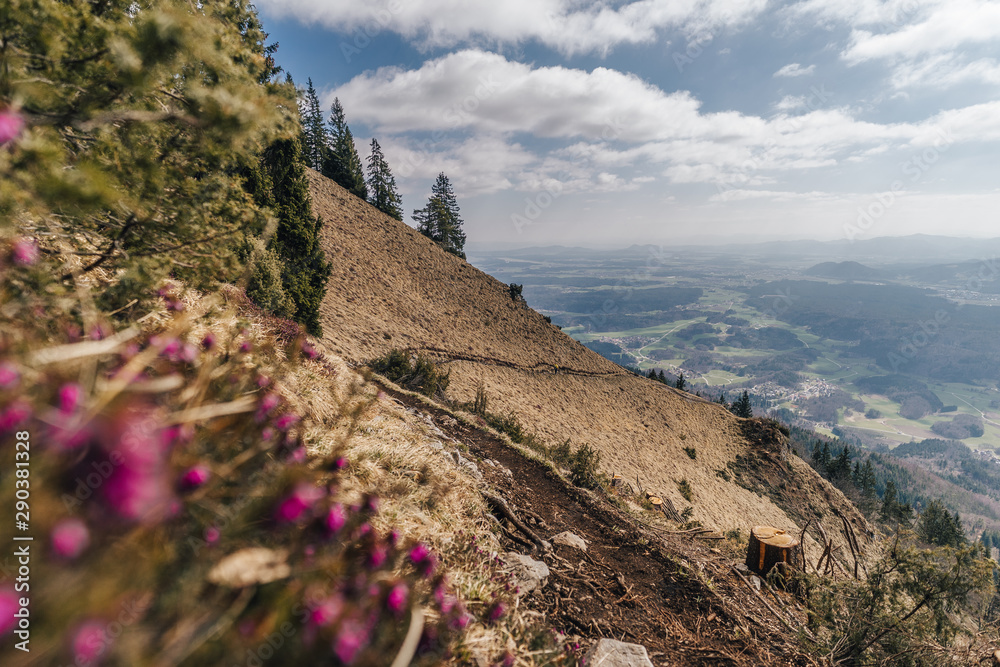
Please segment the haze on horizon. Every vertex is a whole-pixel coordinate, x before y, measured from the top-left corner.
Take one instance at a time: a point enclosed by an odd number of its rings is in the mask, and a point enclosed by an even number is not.
[[[259,0],[266,28],[279,44],[278,61],[302,85],[311,77],[326,109],[339,96],[363,158],[373,135],[380,142],[396,177],[407,215],[425,203],[433,177],[443,170],[456,186],[470,243],[506,245],[697,244],[803,239],[860,239],[921,233],[968,237],[995,237],[995,216],[1000,207],[1000,59],[1000,4],[983,0],[808,0],[785,2],[718,0],[666,1],[516,0],[504,3],[433,0],[363,3],[326,0]]]

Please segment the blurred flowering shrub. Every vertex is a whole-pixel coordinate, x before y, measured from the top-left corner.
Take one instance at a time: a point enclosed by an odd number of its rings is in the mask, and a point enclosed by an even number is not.
[[[5,253],[0,308],[5,316],[0,342],[0,505],[12,513],[16,500],[15,435],[30,435],[30,528],[16,531],[12,516],[0,523],[0,541],[11,545],[14,534],[31,536],[30,592],[16,593],[17,560],[0,554],[1,664],[79,664],[303,664],[388,665],[401,651],[414,653],[414,664],[438,663],[471,617],[448,587],[434,553],[421,543],[402,543],[396,532],[377,532],[369,522],[378,512],[378,499],[370,495],[351,503],[338,489],[350,464],[338,449],[321,460],[306,461],[303,437],[306,416],[293,413],[280,391],[282,374],[314,352],[298,338],[289,340],[240,325],[222,298],[205,299],[192,309],[173,290],[162,290],[156,325],[124,328],[69,299],[49,299],[48,307],[36,312],[28,294],[11,286],[28,284],[40,265],[14,263],[18,244],[9,244]],[[30,595],[30,654],[15,650],[13,615],[20,595]],[[357,397],[344,405],[344,421],[365,404]]]

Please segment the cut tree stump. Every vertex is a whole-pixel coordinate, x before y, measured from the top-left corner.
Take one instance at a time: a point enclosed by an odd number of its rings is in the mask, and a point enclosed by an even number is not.
[[[747,555],[745,563],[749,569],[763,577],[767,575],[777,563],[791,564],[794,548],[799,545],[799,541],[785,531],[773,527],[761,525],[753,528],[750,534]]]

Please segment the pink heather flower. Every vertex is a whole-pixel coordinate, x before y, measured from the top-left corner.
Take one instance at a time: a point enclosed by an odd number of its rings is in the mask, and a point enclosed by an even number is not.
[[[185,472],[181,479],[181,486],[187,489],[193,489],[201,486],[207,482],[211,476],[211,471],[206,465],[198,464]]]
[[[324,495],[321,490],[309,484],[303,483],[296,487],[294,491],[280,503],[276,511],[276,517],[279,521],[288,522],[295,522],[313,506]]]
[[[248,341],[243,341],[239,347],[239,352],[246,353],[250,352],[253,348],[252,343]]]
[[[489,610],[487,619],[490,624],[494,623],[501,619],[507,611],[505,605],[501,602],[497,601]]]
[[[342,596],[338,594],[325,599],[309,612],[307,623],[312,626],[319,628],[328,626],[336,622],[339,618],[343,610],[344,605],[344,601]]]
[[[435,588],[433,593],[442,614],[448,614],[454,607],[457,601],[455,597],[449,593],[444,585],[440,585]]]
[[[16,627],[17,621],[14,615],[19,610],[19,596],[11,589],[0,591],[0,636],[4,636]]]
[[[274,426],[281,431],[286,431],[299,421],[299,417],[292,413],[286,413],[275,419]]]
[[[178,355],[179,359],[187,363],[192,363],[197,359],[198,351],[196,347],[186,342],[182,347]]]
[[[0,433],[5,432],[13,431],[27,420],[32,415],[32,408],[24,399],[18,399],[12,403],[0,413]]]
[[[13,245],[13,260],[15,264],[26,266],[34,264],[38,260],[39,250],[37,245],[33,240],[27,239],[20,239]]]
[[[400,582],[393,586],[387,597],[386,604],[388,610],[392,613],[398,616],[403,612],[408,600],[408,588],[405,583]]]
[[[383,565],[387,559],[388,552],[386,546],[377,543],[371,550],[368,555],[366,564],[371,569],[377,569]]]
[[[347,467],[348,463],[347,459],[343,457],[339,457],[335,460],[334,465],[337,470],[341,470]]]
[[[210,331],[206,333],[201,342],[202,347],[206,350],[210,350],[214,348],[216,342],[215,335]]]
[[[399,535],[396,530],[392,530],[387,537],[387,541],[390,546],[395,547],[398,543],[399,539]]]
[[[304,340],[301,343],[301,349],[305,356],[309,359],[315,359],[318,355],[315,349],[311,344]]]
[[[79,404],[81,396],[82,390],[78,384],[73,383],[63,384],[58,393],[59,405],[59,411],[65,415],[68,415],[74,412]]]
[[[205,531],[204,538],[207,543],[211,545],[218,541],[220,537],[220,532],[218,528],[214,526],[209,526]]]
[[[104,625],[97,621],[86,621],[76,631],[72,640],[72,649],[76,664],[89,665],[96,664],[97,659],[107,651],[111,639],[106,636]]]
[[[379,504],[379,498],[374,495],[369,495],[365,497],[364,510],[371,513],[377,513]]]
[[[81,519],[71,518],[60,521],[53,529],[50,536],[53,551],[60,557],[68,559],[74,559],[78,556],[90,545],[90,535],[86,525]]]
[[[181,342],[175,338],[173,338],[165,342],[161,351],[162,356],[166,357],[172,361],[176,360],[181,347]]]
[[[466,628],[471,620],[470,616],[463,605],[459,604],[456,608],[456,615],[450,620],[449,625],[452,629],[458,630],[462,630]]]
[[[426,561],[430,555],[430,551],[423,543],[419,543],[410,550],[409,557],[413,564],[418,566]]]
[[[328,512],[325,519],[326,526],[332,534],[336,534],[342,529],[346,522],[346,516],[343,507],[340,503],[335,503]]]
[[[334,643],[334,652],[339,660],[346,665],[350,665],[368,640],[368,632],[362,623],[354,619],[349,619],[342,624]]]
[[[257,386],[263,388],[269,386],[271,382],[270,378],[264,375],[260,375],[256,381]]]
[[[271,440],[274,436],[275,433],[273,429],[269,427],[265,427],[261,432],[261,436],[262,440],[267,441]]]
[[[20,374],[15,366],[10,362],[0,363],[0,389],[6,390],[16,388],[20,381]]]
[[[265,420],[268,415],[281,403],[281,397],[273,393],[268,393],[263,397],[258,405],[255,417],[256,421],[259,423]]]
[[[92,340],[104,340],[113,331],[108,326],[102,323],[96,324],[90,332],[90,336]]]
[[[23,117],[13,110],[7,109],[0,112],[0,145],[4,145],[13,141],[19,137],[25,126],[25,122]]]
[[[115,417],[109,428],[110,433],[102,437],[102,441],[112,443],[109,448],[120,456],[121,463],[117,466],[102,488],[104,497],[111,508],[126,519],[156,521],[170,515],[173,498],[170,490],[166,459],[168,440],[166,431],[159,428],[159,424],[154,415],[146,411],[134,408]]]
[[[185,304],[181,300],[173,297],[167,299],[166,307],[170,311],[178,312],[182,312],[185,308]]]

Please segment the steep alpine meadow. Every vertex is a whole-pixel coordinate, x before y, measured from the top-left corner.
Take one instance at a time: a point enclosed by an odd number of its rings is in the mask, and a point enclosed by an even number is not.
[[[589,445],[600,453],[602,470],[670,499],[680,513],[689,508],[689,517],[717,530],[740,530],[744,535],[757,523],[799,531],[809,519],[824,515],[829,534],[840,536],[840,521],[827,509],[831,505],[860,528],[867,524],[850,502],[794,455],[776,456],[754,450],[741,433],[740,420],[718,405],[637,376],[583,347],[510,294],[509,287],[440,248],[405,224],[389,218],[319,174],[309,173],[314,210],[325,221],[321,242],[334,268],[321,309],[324,345],[354,364],[365,364],[395,348],[425,354],[451,372],[447,396],[456,403],[472,401],[478,387],[483,386],[493,412],[512,413],[532,432],[550,444],[569,440],[574,446]],[[760,461],[774,459],[773,485],[761,485]],[[689,488],[690,501],[680,489]]]

